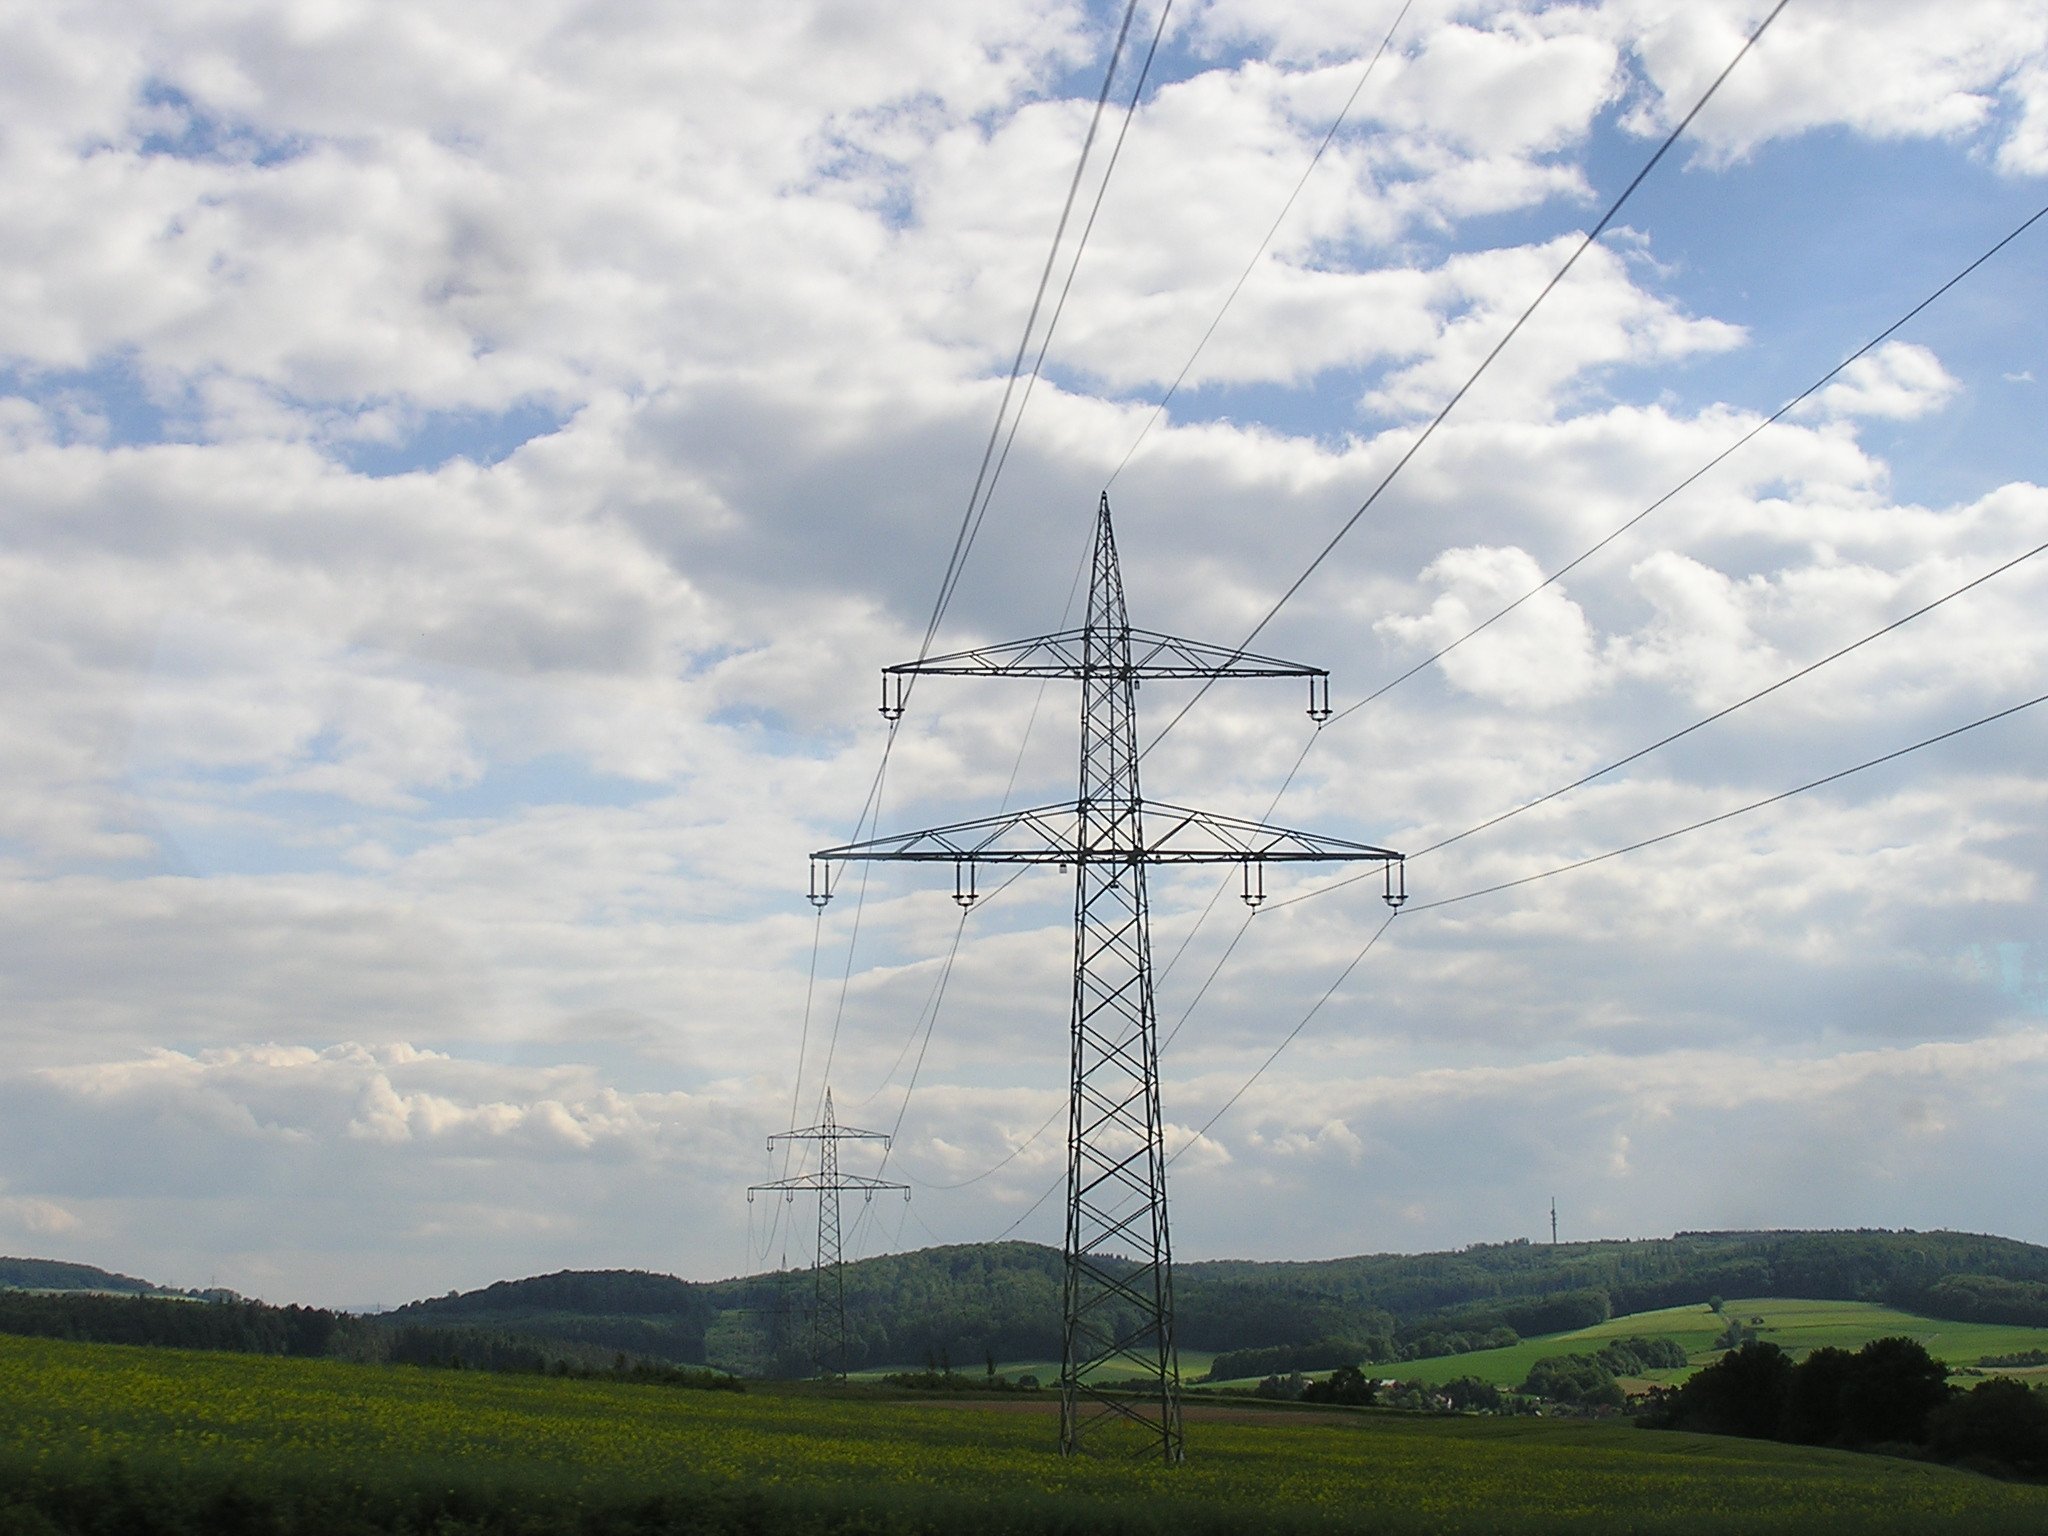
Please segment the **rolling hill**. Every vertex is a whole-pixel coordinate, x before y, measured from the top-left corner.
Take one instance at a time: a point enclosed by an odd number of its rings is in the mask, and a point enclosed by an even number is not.
[[[1822,1346],[1853,1351],[1881,1337],[1909,1337],[1957,1370],[1975,1367],[1986,1357],[2004,1357],[2048,1348],[2048,1327],[1941,1320],[1870,1302],[1746,1298],[1729,1300],[1719,1316],[1702,1304],[1625,1314],[1586,1328],[1528,1339],[1508,1346],[1406,1361],[1388,1372],[1403,1380],[1435,1387],[1461,1377],[1473,1377],[1507,1389],[1520,1385],[1540,1358],[1595,1353],[1606,1345],[1639,1338],[1674,1340],[1687,1352],[1687,1365],[1622,1378],[1627,1388],[1673,1384],[1720,1354],[1725,1323],[1732,1318],[1797,1359]],[[1220,1378],[1210,1383],[1223,1388],[1254,1386],[1257,1378]]]
[[[187,1294],[148,1281],[83,1264],[35,1258],[0,1257],[0,1290],[25,1290],[51,1292],[91,1292],[119,1295],[162,1295]]]
[[[1313,1369],[1347,1359],[1424,1360],[1600,1324],[1617,1315],[1702,1304],[1715,1295],[1871,1303],[1954,1321],[2048,1326],[2048,1248],[1976,1233],[1864,1231],[1691,1233],[1658,1239],[1539,1245],[1519,1242],[1422,1255],[1371,1255],[1314,1262],[1210,1261],[1175,1267],[1179,1343],[1190,1352],[1271,1350],[1292,1355],[1261,1369]],[[806,1367],[809,1272],[765,1274],[705,1284],[631,1271],[569,1271],[410,1304],[387,1315],[394,1324],[487,1327],[751,1374],[801,1374]],[[986,1361],[1057,1358],[1060,1254],[1039,1244],[1001,1243],[941,1247],[862,1260],[846,1267],[850,1362],[855,1368],[945,1362],[974,1370]]]

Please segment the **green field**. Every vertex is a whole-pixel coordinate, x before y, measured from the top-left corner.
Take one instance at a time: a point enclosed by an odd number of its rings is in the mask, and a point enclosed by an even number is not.
[[[2048,1329],[1941,1321],[1869,1303],[1772,1299],[1730,1300],[1719,1317],[1700,1305],[1627,1315],[1578,1331],[1528,1339],[1507,1348],[1428,1358],[1375,1369],[1372,1373],[1435,1386],[1468,1375],[1506,1387],[1522,1383],[1535,1361],[1546,1356],[1595,1352],[1603,1345],[1625,1337],[1670,1337],[1680,1341],[1692,1358],[1688,1368],[1654,1372],[1632,1384],[1676,1382],[1717,1356],[1714,1346],[1728,1317],[1747,1323],[1762,1318],[1757,1335],[1799,1357],[1810,1349],[1827,1345],[1854,1350],[1880,1336],[1912,1337],[1953,1368],[1973,1366],[1982,1356],[2048,1348]],[[1254,1381],[1221,1385],[1252,1386]]]
[[[2048,1491],[1915,1463],[1727,1439],[1538,1420],[1269,1413],[1238,1421],[1191,1418],[1185,1467],[1055,1456],[1052,1419],[1037,1404],[927,1403],[756,1390],[736,1395],[583,1381],[0,1338],[0,1530],[241,1533],[468,1532],[934,1532],[973,1528],[979,1533],[1330,1531],[1807,1531],[1823,1519],[1838,1531],[2048,1529]]]
[[[995,1365],[996,1374],[1012,1381],[1023,1375],[1033,1375],[1047,1387],[1058,1382],[1062,1363],[1056,1359],[999,1360]],[[1183,1382],[1197,1381],[1207,1373],[1216,1357],[1214,1351],[1180,1351],[1178,1358]],[[888,1375],[922,1371],[926,1367],[919,1364],[882,1366],[849,1373],[849,1381],[876,1383]],[[987,1365],[971,1363],[954,1365],[954,1374],[973,1379],[984,1377]],[[1133,1367],[1123,1366],[1090,1372],[1088,1376],[1125,1377],[1133,1374]]]

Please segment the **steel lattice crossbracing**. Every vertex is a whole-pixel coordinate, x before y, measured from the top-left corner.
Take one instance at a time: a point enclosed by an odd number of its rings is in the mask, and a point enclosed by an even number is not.
[[[954,863],[957,900],[975,901],[974,869],[981,864],[1071,864],[1075,878],[1074,962],[1063,1314],[1061,1450],[1101,1447],[1178,1462],[1183,1456],[1146,875],[1150,863],[1241,863],[1247,901],[1263,900],[1263,866],[1269,862],[1380,861],[1388,870],[1387,899],[1398,906],[1402,854],[1386,849],[1143,800],[1140,788],[1135,699],[1141,678],[1307,677],[1311,718],[1328,718],[1325,670],[1130,628],[1107,496],[1099,505],[1087,620],[1083,629],[905,664],[884,672],[882,713],[893,719],[902,713],[905,677],[920,674],[1074,678],[1082,684],[1078,798],[1073,804],[1042,807],[827,849],[813,855],[812,900],[829,901],[831,865],[857,860]]]
[[[820,1166],[815,1171],[748,1187],[749,1200],[755,1192],[777,1191],[793,1202],[798,1191],[815,1191],[818,1197],[812,1320],[813,1355],[819,1376],[843,1381],[847,1367],[847,1339],[840,1192],[857,1189],[870,1201],[878,1190],[900,1191],[908,1198],[907,1185],[859,1175],[842,1174],[838,1166],[838,1143],[843,1140],[870,1140],[890,1144],[887,1134],[836,1124],[830,1087],[826,1087],[820,1125],[770,1136],[768,1144],[771,1151],[777,1142],[816,1142]]]
[[[1173,1324],[1171,1260],[1144,858],[1145,843],[1136,731],[1136,693],[1124,592],[1105,498],[1095,547],[1083,663],[1075,902],[1075,951],[1064,1282],[1061,1446],[1071,1453],[1092,1421],[1107,1416],[1136,1420],[1156,1432],[1158,1450],[1170,1463],[1180,1461],[1183,1445]],[[1151,1388],[1142,1396],[1110,1392],[1095,1383],[1119,1379],[1127,1366]]]

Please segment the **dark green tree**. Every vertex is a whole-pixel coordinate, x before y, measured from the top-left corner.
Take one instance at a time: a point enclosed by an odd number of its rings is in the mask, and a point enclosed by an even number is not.
[[[1301,1401],[1356,1406],[1370,1405],[1377,1399],[1377,1385],[1354,1364],[1337,1367],[1326,1380],[1305,1383],[1300,1394]]]
[[[1874,1340],[1855,1355],[1852,1379],[1843,1400],[1842,1437],[1850,1444],[1914,1443],[1923,1439],[1928,1415],[1950,1398],[1946,1364],[1932,1358],[1922,1345],[1906,1337],[1893,1337]]]
[[[1671,1421],[1675,1427],[1757,1438],[1775,1438],[1782,1420],[1793,1368],[1791,1361],[1777,1345],[1766,1342],[1750,1342],[1695,1374],[1671,1399]]]
[[[1813,1349],[1795,1368],[1788,1384],[1779,1437],[1797,1443],[1820,1445],[1833,1444],[1842,1438],[1845,1418],[1845,1402],[1856,1376],[1856,1357],[1850,1352],[1833,1346]]]
[[[1982,1381],[1968,1393],[1959,1394],[1930,1413],[1926,1422],[1930,1448],[1943,1459],[1993,1463],[1996,1467],[2035,1477],[2048,1473],[2048,1401],[2041,1392],[2007,1376]]]

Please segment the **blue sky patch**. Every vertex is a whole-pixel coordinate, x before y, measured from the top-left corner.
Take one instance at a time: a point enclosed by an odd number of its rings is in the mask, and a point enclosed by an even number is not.
[[[418,417],[405,435],[396,443],[343,443],[334,448],[336,457],[352,471],[375,478],[437,469],[459,457],[483,467],[501,462],[528,442],[561,430],[569,415],[552,405],[529,401],[498,412],[472,411],[428,412]]]
[[[151,125],[138,140],[137,151],[143,155],[246,164],[265,167],[283,164],[308,152],[310,143],[299,136],[266,134],[246,122],[238,122],[208,110],[175,84],[153,79],[140,92],[143,119]]]

